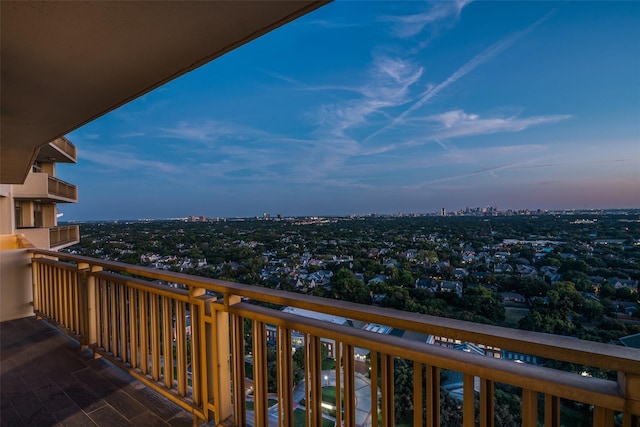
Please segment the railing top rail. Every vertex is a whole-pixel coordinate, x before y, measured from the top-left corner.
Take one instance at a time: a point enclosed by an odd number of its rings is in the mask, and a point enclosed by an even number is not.
[[[50,227],[49,226],[50,230],[69,230],[80,227],[77,225],[56,225],[58,226]]]
[[[60,184],[73,188],[77,187],[76,186],[58,178],[54,176],[50,175],[48,175],[49,180],[52,180]]]
[[[116,283],[122,283],[132,288],[141,290],[156,295],[169,297],[179,301],[187,302],[190,300],[188,290],[177,289],[154,283],[124,276],[114,273],[100,271],[91,273],[95,277]]]
[[[75,153],[75,145],[73,144],[68,140],[64,137],[60,137],[50,142],[50,144],[68,153],[73,154]]]
[[[332,339],[355,346],[416,361],[434,366],[525,388],[618,411],[623,411],[625,400],[616,382],[596,378],[584,377],[580,375],[529,364],[518,364],[511,360],[500,359],[459,351],[453,351],[442,347],[414,341],[408,342],[401,338],[324,322],[245,303],[239,303],[230,307],[229,311],[240,316],[255,319],[276,326],[280,326]]]
[[[541,357],[616,371],[640,374],[640,350],[626,347],[582,340],[575,338],[488,325],[379,307],[372,311],[371,306],[236,283],[179,273],[82,256],[66,254],[38,249],[29,249],[31,253],[61,258],[78,263],[85,263],[102,267],[109,270],[129,273],[134,275],[202,288],[228,296],[234,295],[280,305],[300,308],[367,322],[372,322],[396,328],[467,341],[507,349]]]

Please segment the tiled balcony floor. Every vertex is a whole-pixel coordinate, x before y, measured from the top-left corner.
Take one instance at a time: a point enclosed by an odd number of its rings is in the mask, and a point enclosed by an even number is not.
[[[193,419],[191,414],[150,389],[123,371],[103,359],[94,359],[90,350],[82,350],[79,344],[44,321],[33,317],[0,323],[0,425],[4,427],[29,426],[161,426],[193,426]]]

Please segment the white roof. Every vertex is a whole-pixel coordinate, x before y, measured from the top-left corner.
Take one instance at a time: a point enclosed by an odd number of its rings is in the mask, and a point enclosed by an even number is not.
[[[292,314],[308,318],[329,322],[340,325],[347,323],[348,319],[339,316],[335,316],[328,314],[292,307],[286,307],[282,309],[283,312]]]

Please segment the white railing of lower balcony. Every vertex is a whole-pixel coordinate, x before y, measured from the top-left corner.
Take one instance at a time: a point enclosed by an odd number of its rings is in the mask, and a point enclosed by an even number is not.
[[[592,426],[638,427],[640,411],[640,350],[545,334],[503,328],[338,301],[84,257],[32,249],[34,311],[117,365],[193,413],[198,419],[231,422],[235,425],[321,426],[328,418],[337,425],[395,425],[394,409],[398,393],[394,388],[395,360],[409,361],[413,385],[413,422],[415,426],[440,426],[443,421],[440,374],[443,370],[461,373],[463,390],[459,406],[463,426],[495,426],[496,385],[506,385],[519,392],[519,417],[522,426],[560,426],[563,402],[570,402],[589,408]],[[299,316],[276,309],[284,305],[365,322],[370,322],[419,333],[437,335],[615,372],[615,379],[600,379],[543,367],[478,355]],[[291,334],[304,335],[302,381],[294,388],[294,363]],[[323,367],[322,342],[333,342],[335,367]],[[358,349],[368,350],[368,374],[357,373],[355,354]],[[335,395],[330,406],[323,402],[323,389],[330,385]],[[278,332],[274,344],[267,334],[267,325]]]

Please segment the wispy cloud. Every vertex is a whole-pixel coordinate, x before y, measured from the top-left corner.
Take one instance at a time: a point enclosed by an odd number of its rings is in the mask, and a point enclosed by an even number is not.
[[[423,186],[462,179],[480,175],[488,175],[494,178],[498,178],[497,172],[508,170],[529,169],[536,169],[582,165],[605,164],[610,164],[623,163],[629,161],[626,159],[617,159],[590,161],[580,161],[576,162],[570,161],[565,162],[547,161],[543,161],[539,160],[530,160],[523,162],[516,162],[508,164],[477,169],[466,173],[447,176],[427,181],[420,185]],[[546,180],[545,183],[553,183],[553,180]]]
[[[157,129],[159,137],[202,142],[209,142],[216,141],[221,138],[242,139],[249,137],[264,136],[265,132],[256,129],[248,126],[241,125],[231,122],[226,122],[211,120],[190,120],[178,122],[174,127],[163,127]]]
[[[517,169],[525,167],[531,167],[533,162],[519,162],[517,163],[497,166],[479,169],[470,172],[457,175],[449,176],[428,181],[425,182],[421,185],[426,185],[439,183],[462,179],[467,178],[474,176],[487,174],[495,178],[497,177],[496,172],[511,169]],[[546,165],[538,166],[539,167],[547,167]]]
[[[145,136],[145,133],[143,132],[127,132],[129,133],[124,133],[119,135],[120,138],[130,138],[141,137]]]
[[[438,140],[459,137],[487,134],[502,132],[517,132],[522,131],[530,127],[550,123],[554,123],[571,118],[571,115],[557,115],[535,116],[523,118],[515,117],[504,117],[482,118],[476,114],[470,114],[466,113],[462,110],[454,110],[439,114],[427,116],[423,118],[412,119],[413,123],[427,122],[435,125],[427,139],[431,139]]]
[[[176,165],[164,162],[139,158],[137,153],[135,153],[133,148],[130,150],[119,149],[121,150],[109,150],[85,149],[79,148],[79,157],[84,160],[95,163],[115,169],[126,170],[144,171],[147,172],[151,171],[155,172],[172,173],[179,169]]]
[[[359,22],[349,21],[351,22],[343,21],[338,20],[340,19],[329,20],[317,19],[313,20],[305,21],[304,25],[309,26],[313,25],[318,26],[329,29],[344,28],[348,28],[361,27],[367,24],[365,21]]]
[[[493,58],[510,47],[523,37],[530,33],[551,15],[547,14],[524,30],[513,34],[502,39],[492,45],[466,63],[446,79],[439,84],[430,86],[422,95],[419,99],[408,108],[389,123],[371,135],[366,139],[370,139],[403,122],[409,115],[429,101],[452,84],[453,84],[489,60]]]
[[[423,69],[412,61],[388,55],[375,54],[368,70],[365,74],[361,84],[349,86],[319,86],[305,88],[311,91],[322,91],[325,97],[327,92],[344,91],[350,92],[350,96],[336,98],[335,102],[322,104],[307,115],[316,128],[309,135],[314,142],[306,144],[308,151],[295,168],[303,179],[310,180],[324,179],[342,169],[348,159],[355,156],[367,155],[372,152],[372,147],[363,147],[356,136],[359,130],[370,126],[371,121],[387,120],[385,110],[389,108],[397,107],[409,102],[409,89],[422,77]],[[373,151],[381,149],[374,146]]]
[[[335,137],[346,137],[345,131],[367,123],[367,118],[374,114],[379,112],[386,108],[399,106],[408,102],[408,89],[419,80],[423,72],[423,68],[416,65],[411,61],[400,58],[383,55],[375,55],[366,82],[350,89],[362,96],[353,99],[345,100],[339,103],[321,106],[318,115],[319,131]],[[346,90],[340,86],[339,90]]]
[[[473,0],[456,0],[454,1],[444,1],[432,2],[429,10],[425,12],[416,14],[401,16],[386,16],[379,19],[383,22],[390,22],[392,25],[392,34],[397,37],[402,38],[407,38],[412,37],[420,33],[428,26],[433,25],[443,20],[451,18],[457,18],[464,7]]]

